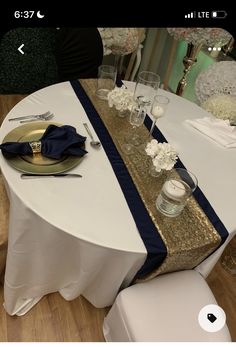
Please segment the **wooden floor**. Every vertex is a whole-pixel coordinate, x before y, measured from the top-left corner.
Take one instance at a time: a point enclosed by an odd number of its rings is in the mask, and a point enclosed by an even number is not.
[[[207,279],[207,282],[215,296],[219,306],[222,307],[226,314],[227,324],[231,334],[232,341],[236,342],[236,276],[229,273],[222,267],[220,259]],[[236,235],[226,248],[221,258],[222,259],[228,252],[230,248],[236,249]],[[235,263],[235,272],[236,270],[236,261]]]
[[[102,330],[102,326],[104,317],[110,308],[102,309],[97,309],[90,304],[85,298],[79,297],[72,301],[65,301],[57,292],[46,296],[25,315],[20,317],[7,315],[3,307],[3,288],[1,285],[0,290],[0,341],[5,342],[99,342],[104,341]],[[225,311],[227,318],[227,322],[231,335],[233,341],[236,341],[236,278],[225,271],[219,262],[210,275],[207,281],[213,291],[218,303]]]
[[[15,316],[11,317],[5,311],[3,307],[3,287],[0,285],[0,342],[66,342],[82,341],[87,342],[104,341],[102,329],[103,318],[109,309],[96,309],[82,297],[69,302],[64,300],[57,292],[46,296],[24,316],[19,317]],[[213,292],[219,305],[224,309],[227,317],[227,322],[233,341],[236,341],[236,276],[232,276],[223,269],[219,261],[208,278],[207,281]],[[14,105],[24,97],[19,95],[10,96],[4,95],[0,95],[0,124],[6,115]],[[233,241],[236,248],[236,238]]]
[[[57,292],[46,296],[34,307],[25,315],[20,317],[14,316],[9,316],[5,311],[3,307],[3,289],[1,286],[0,295],[0,341],[5,342],[89,342],[104,341],[102,330],[103,319],[108,309],[96,309],[85,299],[81,297],[69,302],[64,300]]]
[[[16,95],[18,94],[12,95],[1,95],[0,93],[0,125],[5,117],[9,112],[19,101],[23,99],[26,95]]]

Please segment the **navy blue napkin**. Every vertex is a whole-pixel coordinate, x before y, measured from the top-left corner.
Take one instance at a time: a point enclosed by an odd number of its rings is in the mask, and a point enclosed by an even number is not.
[[[59,159],[65,155],[73,155],[82,157],[88,152],[83,149],[86,138],[76,133],[76,129],[74,127],[67,125],[61,126],[59,127],[55,125],[49,125],[46,130],[42,137],[39,141],[41,141],[41,153],[43,156],[55,159]],[[3,154],[22,155],[32,154],[32,150],[29,142],[7,142],[0,145],[0,149],[2,150]]]

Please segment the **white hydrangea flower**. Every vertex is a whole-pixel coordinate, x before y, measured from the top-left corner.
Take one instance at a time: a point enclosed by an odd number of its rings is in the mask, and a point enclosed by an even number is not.
[[[158,141],[154,139],[147,144],[145,151],[150,157],[151,155],[152,161],[156,171],[159,172],[162,170],[171,170],[175,164],[176,163],[178,154],[173,146],[168,143],[158,143]]]
[[[217,118],[231,121],[236,122],[236,96],[224,94],[218,94],[210,97],[201,105],[205,110],[211,113]]]
[[[133,92],[132,92],[125,88],[125,86],[120,87],[122,88],[116,87],[111,91],[108,94],[108,103],[109,107],[113,107],[113,106],[118,110],[122,112],[123,111],[127,110],[131,111],[132,107],[135,105],[135,102],[133,98]]]
[[[157,147],[158,141],[154,139],[150,141],[147,145],[145,149],[146,153],[153,158],[157,155],[158,151],[158,145]]]

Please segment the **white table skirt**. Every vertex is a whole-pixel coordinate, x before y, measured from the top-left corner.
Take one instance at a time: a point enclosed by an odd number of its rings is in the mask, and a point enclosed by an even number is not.
[[[104,307],[112,303],[121,285],[126,286],[143,263],[144,256],[136,253],[120,251],[99,246],[80,239],[66,233],[47,222],[22,203],[12,191],[10,197],[11,208],[10,213],[10,223],[9,242],[5,286],[5,308],[8,313],[21,315],[27,312],[43,295],[57,291],[67,300],[72,300],[82,293],[95,307]]]
[[[146,259],[146,249],[140,237],[134,221],[122,192],[103,148],[98,150],[91,147],[88,140],[86,148],[89,152],[78,166],[70,171],[82,174],[82,179],[61,179],[50,178],[26,180],[22,180],[18,171],[9,166],[1,154],[0,160],[2,172],[5,178],[8,189],[10,201],[10,214],[9,241],[4,290],[5,307],[8,313],[20,315],[25,313],[45,294],[58,291],[69,301],[82,294],[96,307],[104,307],[112,304],[121,286],[127,286]],[[81,135],[88,136],[81,123],[86,122],[93,129],[81,105],[69,83],[65,82],[37,91],[23,100],[12,109],[2,126],[0,134],[1,140],[12,129],[20,124],[16,122],[9,122],[7,118],[30,114],[35,114],[50,110],[55,114],[53,121],[74,126]]]
[[[105,153],[102,148],[98,150],[91,148],[88,143],[87,148],[89,152],[79,165],[71,171],[83,175],[83,179],[54,179],[20,180],[20,173],[8,165],[7,161],[0,155],[1,170],[5,178],[10,200],[9,246],[8,251],[4,291],[6,311],[10,314],[23,315],[45,294],[57,291],[67,300],[71,300],[81,294],[97,307],[103,307],[112,304],[120,287],[126,287],[146,258],[146,251],[124,197]],[[160,90],[161,94],[168,95],[171,101],[166,117],[158,120],[158,126],[167,139],[176,147],[184,165],[198,177],[200,187],[225,225],[232,237],[236,229],[236,223],[234,217],[234,207],[236,203],[236,183],[234,178],[236,170],[235,150],[224,150],[210,140],[184,124],[184,120],[206,116],[206,112],[194,104],[173,94]],[[81,135],[87,136],[81,123],[86,122],[93,129],[80,103],[68,82],[64,82],[39,90],[23,100],[10,111],[0,130],[0,142],[10,130],[20,124],[15,122],[8,122],[8,118],[51,110],[55,115],[55,122],[73,125]],[[198,270],[206,276],[215,264],[226,243],[221,248],[199,266]],[[126,83],[131,89],[134,84]]]

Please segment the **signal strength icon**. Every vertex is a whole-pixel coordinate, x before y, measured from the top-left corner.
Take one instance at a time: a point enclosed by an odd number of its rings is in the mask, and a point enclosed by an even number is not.
[[[185,18],[195,18],[195,12],[191,12],[191,13],[185,15]]]

